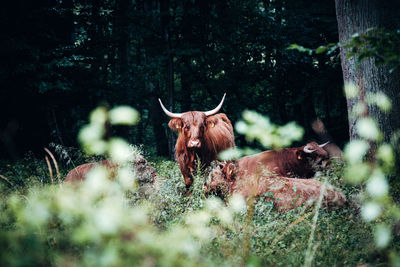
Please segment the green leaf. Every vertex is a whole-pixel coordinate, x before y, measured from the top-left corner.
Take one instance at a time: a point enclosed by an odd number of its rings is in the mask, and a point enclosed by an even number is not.
[[[319,54],[324,53],[327,49],[327,47],[325,46],[319,46],[316,50],[316,54]]]

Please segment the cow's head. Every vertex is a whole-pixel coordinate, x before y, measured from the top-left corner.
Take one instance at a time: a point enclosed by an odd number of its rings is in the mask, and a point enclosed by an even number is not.
[[[183,113],[173,113],[167,110],[159,99],[160,104],[165,114],[172,118],[168,124],[171,129],[178,131],[180,136],[184,137],[186,141],[186,146],[191,149],[200,148],[202,144],[203,137],[208,128],[213,128],[218,123],[218,119],[212,116],[218,112],[222,106],[225,98],[225,93],[220,103],[215,109],[208,111],[190,111]]]
[[[214,194],[223,197],[227,195],[231,189],[234,179],[235,167],[234,163],[230,162],[218,162],[216,166],[212,170],[209,175],[208,179],[204,186],[204,190],[206,194]]]
[[[300,148],[295,151],[297,160],[300,161],[304,161],[306,160],[310,162],[313,166],[313,167],[320,166],[325,167],[329,162],[329,156],[327,151],[322,148],[329,143],[329,142],[319,145],[315,142],[311,142],[306,145],[305,146]]]

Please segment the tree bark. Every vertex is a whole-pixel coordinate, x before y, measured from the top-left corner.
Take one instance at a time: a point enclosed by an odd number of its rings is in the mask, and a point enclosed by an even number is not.
[[[345,83],[352,83],[359,87],[359,93],[357,97],[352,99],[347,98],[347,107],[349,115],[349,130],[350,140],[357,138],[357,133],[355,127],[358,118],[351,116],[351,111],[355,105],[360,101],[365,101],[366,96],[371,93],[375,93],[380,91],[386,94],[392,102],[392,110],[390,114],[382,113],[376,106],[368,105],[368,111],[364,114],[375,118],[380,128],[384,135],[385,140],[389,141],[394,131],[400,128],[400,90],[400,71],[398,68],[393,73],[389,73],[389,66],[376,66],[373,58],[368,58],[357,64],[355,57],[345,58],[350,50],[343,47],[355,33],[363,33],[371,27],[393,29],[400,26],[398,18],[400,13],[399,4],[394,1],[380,0],[335,0],[337,20],[338,24],[339,40],[342,45],[340,51],[342,70]]]

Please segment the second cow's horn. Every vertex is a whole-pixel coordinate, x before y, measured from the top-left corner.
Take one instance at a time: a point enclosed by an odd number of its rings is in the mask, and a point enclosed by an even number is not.
[[[322,148],[323,147],[330,143],[330,141],[327,142],[323,144],[319,145],[318,146]]]

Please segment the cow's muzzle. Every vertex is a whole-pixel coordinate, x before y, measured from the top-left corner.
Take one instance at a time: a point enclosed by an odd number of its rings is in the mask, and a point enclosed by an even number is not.
[[[189,148],[198,148],[202,145],[201,144],[200,140],[196,139],[194,140],[189,140],[188,145]]]

